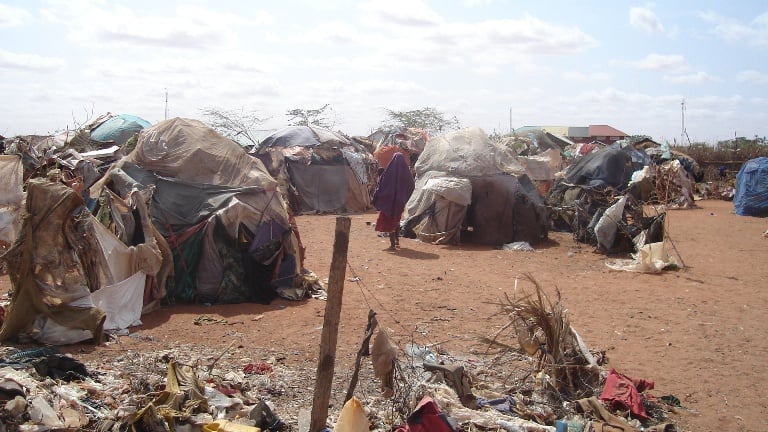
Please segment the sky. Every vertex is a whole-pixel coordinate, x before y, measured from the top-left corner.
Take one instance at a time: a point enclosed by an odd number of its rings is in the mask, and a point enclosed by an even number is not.
[[[658,141],[679,142],[684,132],[693,143],[768,136],[768,3],[763,0],[631,2],[622,1],[414,0],[147,1],[51,0],[0,1],[0,135],[48,134],[85,124],[90,117],[108,112],[137,115],[153,123],[172,117],[205,118],[201,111],[208,108],[257,113],[265,130],[287,126],[289,109],[315,109],[328,104],[334,128],[350,135],[367,135],[384,122],[387,112],[432,107],[459,120],[463,127],[478,126],[489,132],[505,133],[525,125],[610,125],[630,135],[648,135]]]

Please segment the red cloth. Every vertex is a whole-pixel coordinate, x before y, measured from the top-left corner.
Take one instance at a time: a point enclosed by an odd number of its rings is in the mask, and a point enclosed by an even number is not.
[[[399,226],[401,214],[396,217],[391,217],[387,215],[383,212],[379,212],[377,220],[376,219],[375,230],[378,232],[385,232],[390,233],[399,231]]]
[[[615,369],[611,369],[608,375],[602,392],[600,396],[600,400],[608,402],[612,409],[621,408],[629,409],[638,418],[645,419],[649,418],[643,405],[643,399],[640,393],[654,388],[654,381],[629,377],[615,371]]]
[[[456,432],[455,428],[449,423],[446,416],[440,410],[438,405],[429,397],[425,396],[420,402],[412,414],[407,418],[405,427],[401,426],[395,432]]]

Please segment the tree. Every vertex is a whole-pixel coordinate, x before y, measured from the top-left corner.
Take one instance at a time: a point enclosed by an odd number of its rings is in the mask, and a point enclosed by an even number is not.
[[[287,111],[285,115],[289,117],[289,126],[316,126],[328,129],[335,127],[335,118],[331,119],[328,117],[334,114],[330,104],[326,104],[318,109],[304,109],[298,108]]]
[[[236,110],[226,110],[221,108],[211,107],[201,109],[201,113],[206,117],[209,125],[219,133],[243,146],[257,146],[261,142],[258,138],[259,126],[269,119],[269,117],[265,118],[259,117],[256,111]]]
[[[381,127],[385,129],[402,128],[417,128],[422,129],[431,135],[439,135],[460,128],[460,122],[455,116],[449,117],[444,113],[432,107],[423,107],[425,108],[407,111],[398,111],[385,109],[387,116]]]

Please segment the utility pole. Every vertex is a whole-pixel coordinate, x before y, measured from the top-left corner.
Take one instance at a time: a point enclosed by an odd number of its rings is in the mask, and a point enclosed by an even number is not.
[[[165,102],[164,119],[167,120],[168,118],[168,92],[166,87],[165,90]]]
[[[682,125],[681,130],[681,136],[680,145],[682,146],[686,135],[685,124],[685,99],[682,99],[681,106]]]
[[[512,109],[510,106],[509,111],[509,134],[511,135],[513,131],[512,124]]]

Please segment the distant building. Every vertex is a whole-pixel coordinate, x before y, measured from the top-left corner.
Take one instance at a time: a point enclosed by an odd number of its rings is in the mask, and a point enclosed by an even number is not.
[[[598,142],[607,145],[609,145],[621,140],[628,138],[627,134],[613,127],[606,125],[591,125],[586,127],[560,126],[524,126],[513,131],[517,136],[524,136],[534,131],[538,131],[547,132],[553,135],[564,137],[575,143],[589,143]]]

